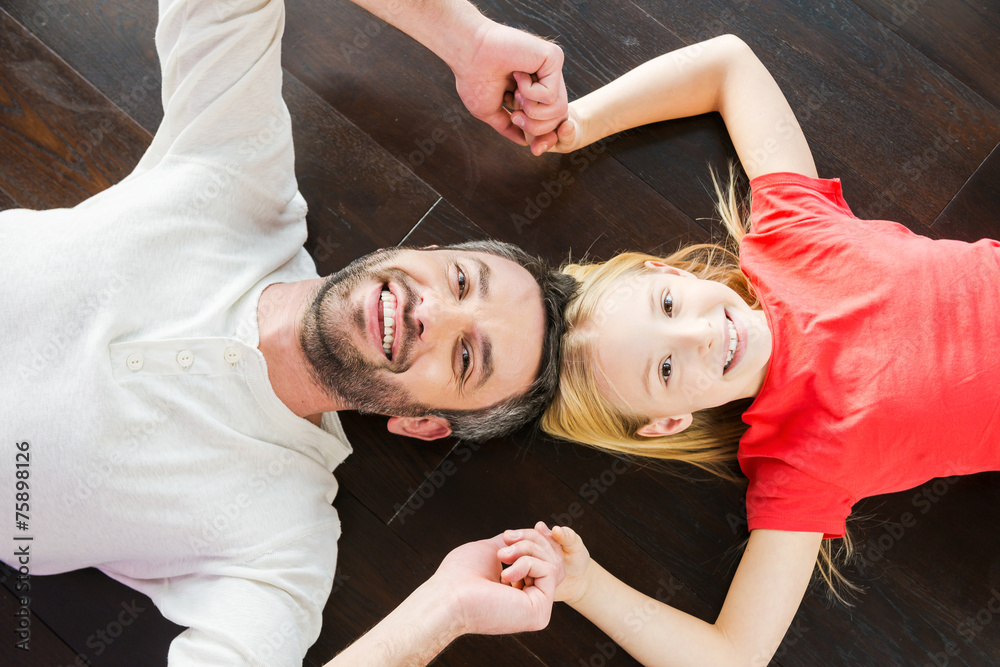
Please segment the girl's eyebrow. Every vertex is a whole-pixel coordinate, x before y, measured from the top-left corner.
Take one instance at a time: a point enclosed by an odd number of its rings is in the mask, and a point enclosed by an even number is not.
[[[651,397],[651,393],[649,379],[654,364],[654,360],[652,356],[650,356],[642,368],[645,369],[641,374],[641,379],[646,395]]]
[[[651,354],[642,368],[647,369],[641,375],[641,380],[647,396],[651,397],[650,383],[649,378],[653,370],[654,360]],[[650,291],[650,298],[649,302],[650,310],[650,316],[651,320],[657,316],[658,312],[657,300],[658,300],[656,288]]]

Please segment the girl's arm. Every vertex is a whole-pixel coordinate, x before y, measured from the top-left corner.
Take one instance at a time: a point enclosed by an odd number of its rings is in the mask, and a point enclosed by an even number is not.
[[[579,536],[569,528],[557,527],[549,535],[563,547],[566,577],[556,592],[556,600],[563,600],[598,626],[641,663],[648,666],[734,666],[763,667],[768,664],[789,627],[810,580],[823,534],[767,530],[752,530],[748,544],[719,616],[714,624],[705,622],[642,594],[617,579],[590,558]],[[506,560],[536,553],[537,540],[520,539],[512,552],[500,554]],[[505,534],[505,542],[516,542],[511,536]]]
[[[774,79],[748,46],[738,37],[725,35],[663,55],[647,62],[570,105],[570,119],[559,128],[558,142],[551,150],[558,152],[570,152],[612,134],[645,124],[713,112],[721,113],[747,175],[751,178],[771,172],[793,172],[815,177],[817,173],[807,142],[789,105]]]

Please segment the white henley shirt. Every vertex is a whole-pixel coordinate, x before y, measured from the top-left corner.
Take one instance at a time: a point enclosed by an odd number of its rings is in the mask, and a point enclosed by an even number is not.
[[[9,511],[15,502],[14,443],[28,442],[30,519],[25,530],[5,520],[3,560],[16,567],[12,545],[28,544],[32,576],[93,566],[149,596],[166,618],[188,628],[170,644],[169,665],[298,665],[320,631],[321,613],[332,586],[340,525],[332,501],[338,486],[331,472],[351,451],[335,413],[324,414],[322,429],[296,416],[274,395],[258,345],[257,303],[266,285],[317,277],[315,265],[304,249],[306,204],[295,186],[290,118],[281,96],[280,42],[285,20],[280,0],[162,0],[156,42],[163,74],[164,119],[143,159],[124,181],[70,209],[0,212],[0,237],[6,238],[0,304],[4,377],[1,405],[7,463],[0,470],[0,497]]]

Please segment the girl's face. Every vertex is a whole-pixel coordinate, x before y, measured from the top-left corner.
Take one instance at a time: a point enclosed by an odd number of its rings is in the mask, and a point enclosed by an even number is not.
[[[651,271],[628,277],[602,298],[592,321],[597,330],[595,355],[606,398],[652,419],[638,433],[645,436],[670,435],[688,427],[692,414],[699,410],[719,406],[737,399],[756,396],[764,382],[771,351],[771,336],[764,313],[750,308],[735,291],[718,282],[699,279],[689,273],[658,262],[646,262]]]

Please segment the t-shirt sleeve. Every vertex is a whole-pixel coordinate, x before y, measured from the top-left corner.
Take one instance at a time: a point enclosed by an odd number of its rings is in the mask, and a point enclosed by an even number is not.
[[[749,531],[759,528],[803,532],[822,532],[826,538],[842,537],[845,533],[846,519],[854,502],[846,491],[834,485],[814,478],[782,460],[766,457],[751,457],[740,461],[741,466],[750,481],[747,492],[746,503]]]
[[[762,234],[778,230],[787,225],[820,220],[824,221],[841,217],[855,218],[843,197],[840,179],[819,179],[793,173],[769,173],[751,180],[751,209],[752,231]]]
[[[124,581],[150,596],[165,618],[188,628],[172,641],[168,655],[168,667],[244,667],[300,667],[308,649],[318,637],[322,622],[322,611],[331,591],[336,560],[336,542],[340,524],[336,528],[300,537],[290,544],[270,547],[265,553],[243,563],[225,565],[210,574],[194,574],[151,582]]]
[[[150,147],[135,171],[140,174],[170,156],[192,158],[249,176],[258,188],[289,201],[296,191],[290,117],[281,95],[282,75],[280,60],[281,38],[284,26],[284,6],[280,0],[160,0],[156,45],[162,69],[162,101],[165,115]]]

